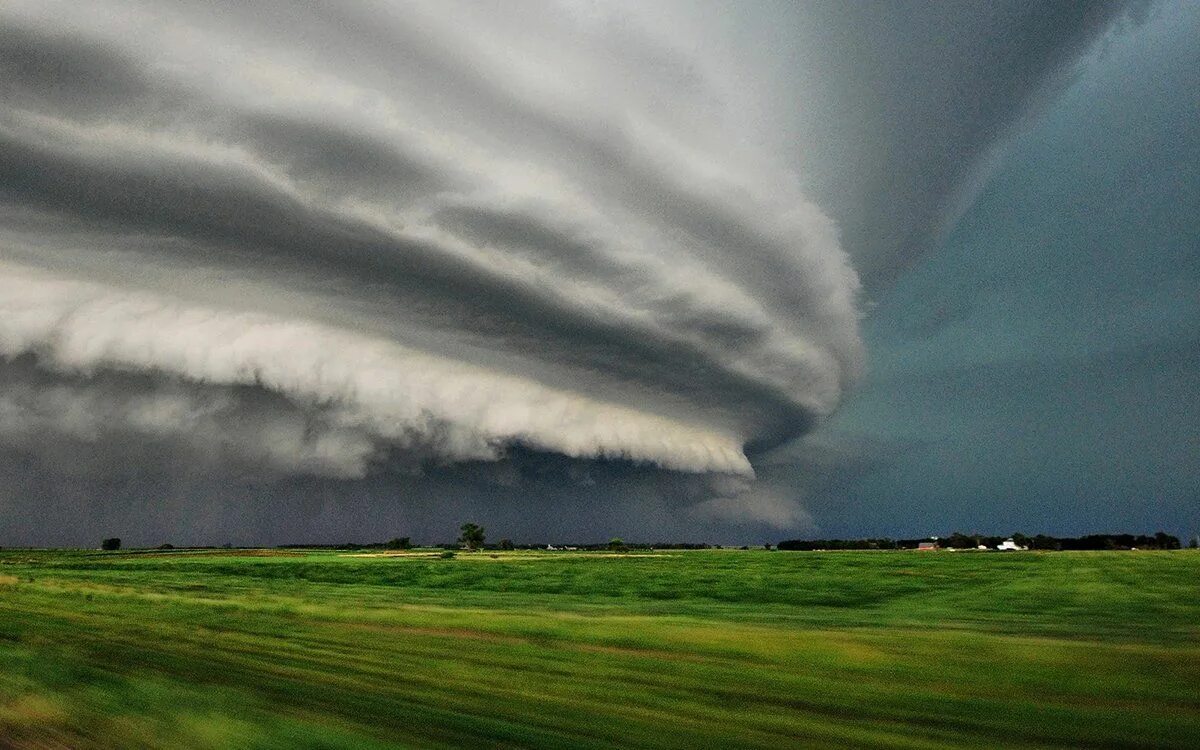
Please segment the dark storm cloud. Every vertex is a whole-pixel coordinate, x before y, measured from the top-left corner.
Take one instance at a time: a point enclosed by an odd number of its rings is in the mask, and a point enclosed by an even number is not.
[[[606,27],[561,7],[541,22],[547,35],[512,40],[454,9],[424,8],[400,19],[386,10],[320,11],[343,22],[293,37],[255,21],[182,7],[153,13],[136,5],[67,24],[41,4],[11,7],[6,60],[14,106],[0,121],[4,174],[0,196],[27,224],[5,244],[22,265],[9,271],[56,300],[10,322],[8,355],[34,351],[50,366],[63,367],[61,349],[37,336],[67,337],[78,319],[33,266],[91,264],[103,287],[88,287],[92,304],[118,304],[124,288],[158,310],[196,307],[206,319],[243,315],[265,304],[244,299],[231,310],[219,291],[197,286],[157,297],[145,265],[219,263],[256,278],[266,298],[288,298],[297,277],[320,310],[338,309],[339,323],[389,332],[373,344],[403,341],[403,351],[452,369],[462,362],[473,392],[489,391],[490,413],[462,413],[447,393],[417,394],[398,359],[387,374],[410,400],[393,418],[457,424],[476,446],[523,442],[576,455],[623,456],[688,470],[749,471],[740,445],[786,439],[832,409],[860,366],[854,279],[828,221],[796,192],[785,173],[733,161],[711,147],[731,134],[729,120],[678,130],[685,115],[722,106],[700,79],[672,105],[646,108],[645,93],[665,89],[658,70],[637,72],[636,88],[588,59],[590,53],[654,46],[635,24],[608,41]],[[187,335],[166,328],[72,357],[70,368],[166,369],[173,374],[232,386],[263,365],[260,352],[225,352],[237,361],[185,371],[145,335]],[[354,400],[364,391],[360,373],[337,385],[292,367],[269,384],[292,398]],[[521,393],[559,392],[561,430],[540,402],[512,400]],[[389,55],[378,27],[419,43]],[[591,78],[556,80],[547,54]],[[528,49],[520,60],[493,58],[500,41]],[[58,243],[55,233],[63,222],[94,229]],[[661,60],[667,75],[686,62],[670,54]],[[351,48],[380,54],[368,65]],[[290,273],[269,288],[273,267]],[[322,341],[341,336],[326,320]],[[42,231],[27,226],[37,214],[46,218]],[[295,325],[322,324],[319,313]],[[259,324],[285,325],[281,315]],[[20,329],[32,317],[44,325]]]
[[[364,476],[369,462],[377,457],[378,448],[366,434],[343,425],[321,410],[300,410],[276,394],[255,387],[220,388],[144,374],[100,372],[86,378],[55,375],[38,368],[33,357],[25,356],[0,364],[0,445],[37,453],[45,452],[58,443],[85,443],[100,447],[88,450],[96,455],[109,454],[111,465],[120,465],[128,459],[122,454],[137,443],[159,443],[211,466],[227,465],[263,473],[305,473],[351,478]],[[436,455],[436,442],[411,448]]]
[[[760,453],[807,432],[835,409],[863,371],[858,276],[842,246],[847,243],[874,278],[886,278],[924,247],[1005,131],[1126,8],[1112,3],[1052,6],[801,6],[707,15],[666,5],[389,3],[163,2],[7,2],[0,10],[0,345],[4,450],[52,475],[62,469],[45,434],[93,449],[92,471],[113,478],[131,503],[192,462],[172,486],[180,504],[221,504],[232,477],[258,477],[272,503],[308,489],[366,505],[400,484],[410,502],[425,487],[444,500],[468,484],[477,505],[506,484],[487,480],[522,464],[521,494],[535,507],[574,499],[622,508],[660,503],[663,530],[733,517],[755,524],[802,526],[807,518],[788,491],[746,482]],[[777,76],[747,31],[772,21],[803,33],[782,58],[797,65]],[[21,478],[49,491],[55,480],[22,469]],[[565,460],[566,472],[527,472]],[[61,485],[64,497],[82,493],[80,481]]]

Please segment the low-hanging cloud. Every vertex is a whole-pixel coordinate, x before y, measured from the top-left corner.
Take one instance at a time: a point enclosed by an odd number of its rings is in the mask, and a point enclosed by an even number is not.
[[[742,446],[783,440],[832,410],[861,367],[856,280],[830,221],[801,194],[794,178],[745,138],[737,112],[696,59],[628,11],[593,14],[567,4],[503,14],[445,4],[330,6],[301,9],[268,3],[251,14],[232,4],[219,14],[187,4],[96,4],[65,14],[52,3],[7,3],[3,30],[6,110],[0,117],[2,253],[0,355],[32,355],[42,367],[81,378],[99,372],[157,373],[215,386],[261,386],[393,450],[417,444],[448,461],[497,458],[512,444],[584,458],[623,458],[683,471],[753,474]],[[230,279],[253,285],[253,294],[230,295]]]
[[[511,441],[576,457],[608,457],[650,462],[676,470],[750,473],[750,468],[734,436],[548,388],[529,380],[414,351],[391,342],[315,324],[263,314],[187,306],[147,293],[131,293],[89,283],[49,279],[9,266],[0,266],[0,356],[12,359],[29,354],[45,367],[78,376],[101,371],[157,372],[217,386],[257,386],[287,397],[294,403],[325,412],[325,418],[339,427],[361,431],[394,446],[414,445],[429,448],[446,460],[479,460],[499,457],[499,449]],[[152,414],[140,408],[130,412],[131,416]]]
[[[339,423],[323,410],[305,411],[251,389],[213,386],[123,373],[88,377],[46,372],[27,357],[17,357],[0,370],[0,446],[24,450],[64,442],[106,446],[117,451],[145,441],[181,447],[195,461],[259,473],[309,473],[344,479],[364,477],[372,461],[379,459],[377,443],[365,432]]]

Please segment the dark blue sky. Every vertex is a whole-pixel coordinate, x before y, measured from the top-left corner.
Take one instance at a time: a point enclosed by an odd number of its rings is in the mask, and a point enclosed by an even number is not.
[[[1043,113],[1029,120],[998,158],[983,190],[944,240],[873,301],[864,328],[870,359],[866,381],[825,428],[811,438],[839,456],[818,468],[809,503],[817,524],[828,533],[935,533],[953,528],[1003,532],[1019,529],[1064,533],[1161,527],[1189,535],[1200,531],[1200,44],[1200,8],[1179,4],[1158,9],[1144,25],[1120,33],[1087,62],[1073,82]]]

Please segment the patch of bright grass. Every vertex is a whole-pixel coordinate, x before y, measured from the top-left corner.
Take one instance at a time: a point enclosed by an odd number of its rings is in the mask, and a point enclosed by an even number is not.
[[[819,553],[700,551],[621,555],[533,552],[465,553],[444,560],[436,550],[382,556],[320,551],[112,553],[0,551],[0,747],[575,747],[1192,747],[1200,732],[1200,555],[1192,552],[1012,554]]]

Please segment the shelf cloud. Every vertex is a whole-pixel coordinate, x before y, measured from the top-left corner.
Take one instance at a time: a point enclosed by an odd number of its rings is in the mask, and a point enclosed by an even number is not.
[[[740,138],[736,114],[694,60],[626,17],[597,18],[565,5],[521,20],[442,4],[296,10],[290,3],[216,13],[186,4],[96,4],[64,14],[51,3],[8,4],[3,33],[6,111],[0,116],[4,211],[0,352],[9,359],[30,354],[42,368],[80,379],[100,371],[142,373],[223,387],[253,385],[284,397],[291,406],[391,449],[413,446],[445,461],[497,458],[512,444],[584,458],[623,458],[683,471],[753,474],[742,446],[785,439],[831,411],[862,366],[855,277],[828,218],[801,194],[794,178]],[[243,293],[233,294],[221,279],[237,278]]]
[[[786,491],[752,486],[756,456],[811,431],[834,411],[865,370],[860,280],[842,238],[880,279],[911,259],[910,239],[930,236],[996,133],[1124,8],[1114,3],[1064,19],[1063,38],[1045,39],[1026,16],[1005,14],[966,25],[978,39],[992,39],[989,24],[1025,32],[1025,48],[1039,50],[986,111],[958,102],[963,125],[938,128],[907,110],[895,120],[905,138],[924,131],[942,166],[916,152],[902,164],[885,139],[855,151],[846,141],[890,130],[864,97],[850,118],[811,77],[829,68],[829,85],[858,80],[828,46],[816,64],[781,76],[761,64],[752,36],[776,10],[782,25],[805,26],[793,11],[761,7],[750,23],[736,11],[713,21],[670,4],[554,2],[492,5],[449,1],[396,3],[64,2],[9,0],[0,7],[0,209],[0,450],[37,452],[57,436],[119,452],[119,444],[183,446],[217,473],[260,470],[273,476],[358,481],[387,474],[501,462],[532,452],[569,460],[575,475],[593,460],[682,475],[693,516],[795,526],[808,518]],[[808,10],[811,21],[873,40],[880,30],[854,12],[835,20],[820,2]],[[905,190],[878,189],[880,170],[931,176]],[[950,59],[969,48],[968,39],[943,50]],[[917,70],[941,68],[941,59],[920,59]],[[884,102],[905,95],[889,85]]]

